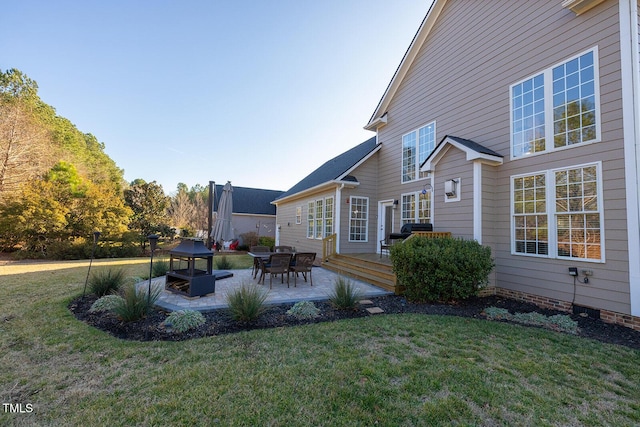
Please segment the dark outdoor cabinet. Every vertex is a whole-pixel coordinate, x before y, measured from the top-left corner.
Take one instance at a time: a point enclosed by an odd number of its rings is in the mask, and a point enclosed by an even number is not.
[[[170,251],[170,265],[166,277],[166,289],[172,292],[184,295],[188,297],[200,297],[215,292],[215,277],[213,274],[213,257],[214,253],[205,246],[203,240],[193,239],[184,239],[177,247]]]

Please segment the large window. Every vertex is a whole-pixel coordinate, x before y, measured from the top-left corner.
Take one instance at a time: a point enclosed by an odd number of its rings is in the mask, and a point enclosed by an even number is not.
[[[333,196],[308,202],[307,238],[312,238],[321,239],[328,236],[334,232],[333,227],[334,207]]]
[[[528,175],[512,177],[512,245],[513,253],[539,256],[600,261],[604,260],[602,246],[603,241],[600,163],[551,170]]]
[[[368,208],[369,202],[368,198],[362,197],[354,197],[353,195],[350,199],[350,212],[349,235],[349,241],[366,242],[368,241]]]
[[[599,140],[599,117],[597,48],[587,52],[511,86],[511,135],[512,157],[516,158],[587,142],[595,142]]]
[[[402,138],[402,182],[409,182],[426,176],[426,172],[419,172],[420,164],[425,160],[435,147],[435,122],[432,123],[406,134]]]
[[[401,221],[403,225],[407,223],[431,223],[431,192],[426,190],[422,192],[410,193],[402,195],[402,204]]]

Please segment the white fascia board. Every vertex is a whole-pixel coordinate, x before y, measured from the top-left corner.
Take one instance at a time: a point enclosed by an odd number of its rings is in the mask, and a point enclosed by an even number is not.
[[[355,164],[341,175],[337,178],[336,182],[342,183],[342,181],[346,176],[350,174],[358,167],[364,163],[376,153],[381,149],[381,144],[378,144],[372,151]],[[348,181],[344,183],[347,185],[351,182]]]
[[[453,139],[447,138],[440,144],[436,148],[424,164],[420,169],[421,172],[430,172],[434,170],[436,165],[448,150],[452,146],[466,153],[466,161],[474,161],[479,160],[483,163],[494,166],[503,165],[503,158],[501,157],[479,152],[459,143]]]
[[[591,9],[599,4],[604,2],[606,0],[565,0],[562,4],[562,8],[567,8],[573,11],[577,16]]]
[[[364,129],[375,130],[374,123],[378,120],[386,113],[388,106],[417,55],[422,45],[426,39],[434,25],[447,0],[434,0],[422,23],[396,71],[377,106],[369,122]]]

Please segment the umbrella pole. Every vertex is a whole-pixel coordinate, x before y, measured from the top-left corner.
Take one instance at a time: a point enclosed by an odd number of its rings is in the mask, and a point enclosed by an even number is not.
[[[213,223],[212,222],[213,210],[213,206],[215,202],[214,196],[215,194],[215,181],[209,181],[209,192],[208,215],[208,222],[207,243],[207,247],[210,251],[212,248],[212,238],[211,236]]]

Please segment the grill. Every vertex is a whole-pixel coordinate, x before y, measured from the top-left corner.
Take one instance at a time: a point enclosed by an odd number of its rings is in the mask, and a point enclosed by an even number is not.
[[[184,239],[177,247],[170,251],[170,261],[169,270],[166,275],[166,283],[165,287],[169,291],[189,297],[200,297],[215,292],[215,277],[212,272],[213,268],[213,252],[206,248],[203,241],[198,239]]]

